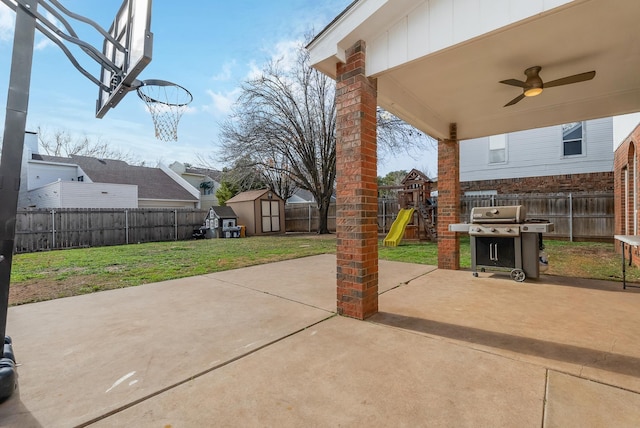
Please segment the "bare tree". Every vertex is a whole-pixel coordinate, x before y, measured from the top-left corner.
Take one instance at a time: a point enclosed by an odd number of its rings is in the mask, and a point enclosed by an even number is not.
[[[306,49],[301,44],[294,64],[288,64],[281,60],[270,61],[259,76],[245,82],[241,88],[241,94],[234,107],[232,115],[221,125],[220,148],[216,160],[231,164],[242,157],[244,167],[250,167],[260,172],[265,182],[284,199],[290,197],[296,187],[308,191],[314,196],[319,212],[318,234],[328,233],[328,210],[334,190],[336,171],[336,148],[335,131],[336,119],[335,96],[335,81],[311,67]],[[433,144],[433,140],[389,113],[378,109],[378,138],[379,156],[404,152],[424,145]]]
[[[223,169],[222,179],[234,184],[237,188],[239,192],[250,190],[262,189],[268,184],[263,178],[261,173],[253,161],[250,156],[243,156],[235,160],[232,167]]]
[[[329,233],[327,222],[329,206],[334,189],[335,173],[335,125],[336,115],[334,103],[335,87],[332,80],[309,66],[307,52],[300,46],[296,63],[289,66],[281,61],[272,61],[265,68],[262,75],[243,84],[241,96],[234,107],[234,112],[221,128],[221,158],[224,163],[243,157],[250,159],[250,164],[259,170],[272,188],[284,198],[291,196],[280,192],[292,192],[292,184],[311,193],[317,202],[320,220],[318,230],[320,234]]]
[[[401,153],[414,157],[412,153],[418,151],[436,152],[437,147],[437,141],[433,138],[415,128],[382,108],[377,107],[377,132],[378,158],[382,161],[390,155],[397,155]]]
[[[141,164],[130,153],[126,153],[114,148],[107,142],[99,138],[95,141],[91,140],[88,135],[74,136],[67,131],[62,129],[58,129],[50,132],[39,126],[37,130],[40,146],[46,155],[55,156],[67,157],[71,155],[79,155],[106,159],[121,160],[131,164]]]

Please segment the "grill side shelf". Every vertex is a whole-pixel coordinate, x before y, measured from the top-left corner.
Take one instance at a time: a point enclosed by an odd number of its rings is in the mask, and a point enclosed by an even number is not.
[[[459,232],[468,233],[470,228],[471,224],[467,223],[458,223],[454,224],[449,224],[447,229],[451,232]]]

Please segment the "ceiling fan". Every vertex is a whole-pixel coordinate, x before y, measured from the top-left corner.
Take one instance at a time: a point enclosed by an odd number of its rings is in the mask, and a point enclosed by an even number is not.
[[[504,84],[523,88],[523,93],[503,106],[505,107],[513,105],[517,103],[526,97],[531,97],[536,96],[543,92],[543,89],[586,81],[593,79],[596,73],[595,71],[591,71],[562,78],[545,83],[542,80],[539,76],[541,68],[540,66],[533,66],[525,70],[524,73],[527,77],[525,82],[515,79],[509,79],[498,82]]]

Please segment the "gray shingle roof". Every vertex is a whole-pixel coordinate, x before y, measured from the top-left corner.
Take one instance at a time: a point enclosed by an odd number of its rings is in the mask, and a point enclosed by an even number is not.
[[[198,174],[204,175],[218,182],[220,182],[222,174],[222,172],[216,170],[205,168],[193,167],[189,167],[185,169],[186,174],[187,173]]]
[[[237,219],[238,217],[237,216],[231,207],[227,206],[212,206],[211,208],[219,218],[227,219],[228,218],[233,218]]]
[[[143,199],[178,200],[185,201],[198,201],[195,197],[160,169],[147,167],[130,165],[120,160],[100,159],[86,156],[72,155],[68,158],[42,155],[33,155],[31,159],[60,163],[77,164],[93,182],[138,185],[138,198]]]

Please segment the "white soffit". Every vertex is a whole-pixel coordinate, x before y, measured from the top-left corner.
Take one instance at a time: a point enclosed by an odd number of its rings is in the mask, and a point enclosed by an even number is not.
[[[556,0],[431,0],[420,2],[404,1],[361,0],[355,3],[319,35],[308,47],[315,67],[335,78],[335,65],[344,56],[343,49],[361,39],[367,43],[367,73],[378,79],[378,102],[383,107],[437,138],[448,138],[449,123],[458,123],[458,138],[465,139],[569,122],[640,111],[640,33],[637,22],[640,15],[640,0],[576,0],[571,2]],[[542,66],[541,78],[546,81],[596,69],[596,77],[591,81],[547,89],[538,97],[525,99],[511,107],[502,106],[521,93],[521,89],[498,82],[510,78],[525,80],[524,69],[536,65]]]

